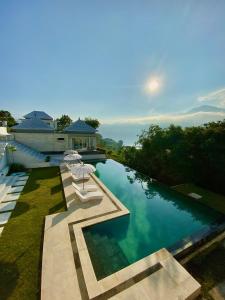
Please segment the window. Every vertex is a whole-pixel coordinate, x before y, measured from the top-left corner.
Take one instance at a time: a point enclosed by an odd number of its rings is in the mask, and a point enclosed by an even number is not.
[[[65,139],[63,138],[57,138],[57,140],[61,141]]]

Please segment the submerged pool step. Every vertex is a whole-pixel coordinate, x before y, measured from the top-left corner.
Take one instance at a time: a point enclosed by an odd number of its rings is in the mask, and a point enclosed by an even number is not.
[[[115,239],[106,235],[102,235],[95,233],[85,232],[85,238],[91,258],[94,268],[96,276],[98,280],[103,278],[129,265],[129,262],[123,252],[121,248]]]

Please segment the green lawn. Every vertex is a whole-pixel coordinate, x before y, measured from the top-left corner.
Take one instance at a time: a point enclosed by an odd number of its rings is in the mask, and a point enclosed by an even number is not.
[[[223,196],[207,190],[194,185],[195,184],[188,183],[186,184],[181,184],[174,187],[173,188],[179,192],[180,192],[186,195],[193,192],[198,194],[202,196],[202,198],[197,200],[193,199],[191,200],[194,201],[199,201],[216,210],[221,212],[225,214],[225,197]]]
[[[51,168],[41,168],[32,170],[29,179],[15,208],[8,223],[5,227],[2,235],[0,239],[0,299],[31,300],[40,298],[40,287],[42,250],[44,223],[44,218],[46,215],[66,210],[59,171],[58,167]]]
[[[192,275],[202,286],[202,292],[205,299],[212,299],[208,293],[212,288],[221,282],[225,281],[225,269],[224,265],[225,259],[225,240],[221,243],[213,244],[210,248],[199,254],[186,265],[185,267]]]

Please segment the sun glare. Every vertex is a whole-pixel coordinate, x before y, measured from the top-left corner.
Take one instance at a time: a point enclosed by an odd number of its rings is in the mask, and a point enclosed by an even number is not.
[[[149,79],[146,85],[146,91],[151,93],[155,93],[159,91],[161,87],[161,82],[159,78],[153,78]]]

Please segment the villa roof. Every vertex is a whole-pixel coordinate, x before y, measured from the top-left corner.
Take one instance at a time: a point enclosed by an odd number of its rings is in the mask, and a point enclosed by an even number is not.
[[[19,131],[24,132],[28,131],[30,132],[34,131],[41,132],[52,132],[54,129],[50,127],[50,126],[40,119],[38,118],[33,118],[29,119],[25,119],[19,124],[12,127],[13,130],[19,132]]]
[[[38,119],[47,120],[53,120],[53,118],[43,111],[33,111],[29,113],[24,116],[25,119],[38,118]]]
[[[64,132],[71,133],[92,133],[92,134],[96,132],[96,129],[86,123],[85,121],[78,119],[78,120],[74,122],[66,128],[65,127]]]

